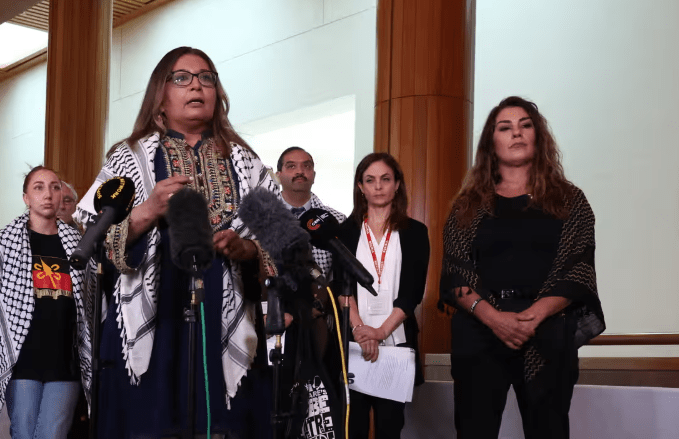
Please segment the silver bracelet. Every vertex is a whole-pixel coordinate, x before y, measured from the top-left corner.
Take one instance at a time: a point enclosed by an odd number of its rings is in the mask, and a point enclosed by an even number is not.
[[[476,299],[470,307],[469,309],[469,313],[473,315],[476,307],[480,301],[484,300],[483,298],[479,297],[480,298]]]

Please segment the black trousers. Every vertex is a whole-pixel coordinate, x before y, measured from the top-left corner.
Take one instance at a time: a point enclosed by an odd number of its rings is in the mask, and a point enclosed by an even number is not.
[[[404,415],[405,403],[390,400],[367,395],[350,390],[350,400],[349,437],[352,439],[368,439],[369,435],[370,421],[369,416],[370,408],[374,409],[375,439],[396,439],[400,438],[404,423]]]
[[[453,336],[451,360],[451,372],[454,382],[454,416],[458,439],[497,439],[510,385],[514,387],[526,439],[565,439],[569,437],[569,412],[573,389],[579,375],[577,350],[568,343],[557,364],[549,363],[549,380],[536,398],[533,393],[528,394],[524,376],[524,359],[521,351],[512,350],[506,346],[486,327],[472,317],[458,312],[453,317]]]

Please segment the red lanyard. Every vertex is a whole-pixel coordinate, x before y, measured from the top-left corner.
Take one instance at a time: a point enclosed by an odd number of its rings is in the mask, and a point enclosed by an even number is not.
[[[364,219],[364,226],[369,246],[375,267],[378,278],[378,285],[381,285],[381,276],[383,272],[384,268],[384,263],[387,250],[391,234],[391,230],[387,228],[387,231],[381,257],[381,263],[382,264],[378,265],[377,258],[372,241],[367,219]]]

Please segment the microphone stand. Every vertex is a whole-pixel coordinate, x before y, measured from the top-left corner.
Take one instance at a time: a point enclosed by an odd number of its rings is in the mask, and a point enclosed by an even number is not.
[[[273,439],[278,439],[281,428],[287,415],[281,412],[280,402],[281,392],[281,368],[283,360],[282,347],[282,335],[285,331],[284,317],[281,303],[283,283],[280,279],[273,277],[268,277],[265,281],[268,298],[267,314],[266,333],[275,335],[276,339],[275,345],[269,354],[269,358],[274,366],[273,371],[273,404],[271,418],[273,434]]]
[[[100,352],[100,330],[102,307],[102,296],[103,268],[102,261],[104,257],[104,247],[101,242],[95,243],[95,250],[93,256],[95,260],[97,268],[96,273],[93,316],[92,329],[92,373],[91,392],[90,411],[89,434],[89,439],[95,439],[97,435],[97,427],[99,404],[98,396],[99,392]]]
[[[346,359],[346,364],[345,364],[348,382],[343,387],[345,395],[345,403],[342,407],[342,420],[346,420],[347,408],[350,402],[350,398],[348,384],[352,382],[353,374],[349,374],[349,337],[351,324],[350,321],[350,311],[349,298],[357,295],[357,281],[352,276],[345,272],[345,274],[342,291],[340,297],[342,312],[342,337],[344,354]]]
[[[184,433],[184,439],[193,439],[195,434],[195,363],[196,341],[196,324],[198,320],[200,304],[203,302],[205,293],[203,279],[199,274],[195,254],[193,262],[190,287],[190,307],[184,309],[184,321],[188,323],[188,350],[187,383],[187,424]]]

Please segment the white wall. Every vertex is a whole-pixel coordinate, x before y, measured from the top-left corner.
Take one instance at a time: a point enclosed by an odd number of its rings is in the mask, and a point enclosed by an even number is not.
[[[489,110],[507,95],[519,95],[534,101],[550,123],[563,154],[567,177],[584,190],[596,215],[596,256],[598,284],[609,333],[679,332],[679,117],[679,3],[674,0],[571,0],[565,1],[523,0],[477,0],[474,130],[477,140]],[[614,356],[621,355],[677,356],[679,347],[584,347],[580,355]]]
[[[0,186],[0,228],[25,211],[25,206],[22,199],[22,187],[24,176],[32,167],[43,164],[44,154],[46,92],[46,64],[42,64],[0,83]]]
[[[354,158],[356,162],[372,150],[374,116],[376,0],[250,0],[246,2],[231,0],[177,0],[113,30],[110,105],[106,148],[129,135],[152,70],[163,55],[173,48],[184,45],[200,48],[213,59],[231,102],[230,118],[237,129],[250,122],[353,95],[355,99],[356,118]],[[16,163],[40,164],[43,157],[46,66],[42,65],[0,84],[0,138],[4,139],[0,151],[0,166],[13,172],[2,173],[0,227],[22,212],[21,185],[16,182],[20,173]],[[350,184],[345,191],[351,193]]]
[[[172,3],[114,30],[111,81],[111,105],[108,141],[111,145],[129,134],[140,105],[148,79],[154,66],[166,52],[180,45],[190,45],[204,50],[214,61],[231,103],[230,119],[237,129],[243,124],[350,95],[356,95],[356,155],[359,159],[372,150],[374,117],[376,0],[253,0],[246,2],[215,0],[183,0]]]
[[[356,132],[356,99],[352,95],[302,109],[240,125],[240,130],[249,144],[256,145],[257,152],[263,162],[269,164],[275,172],[278,160],[281,154],[281,145],[298,146],[307,151],[314,159],[316,176],[313,187],[313,193],[333,208],[348,215],[353,209],[353,191],[346,188],[352,188],[355,169],[354,160],[362,158],[354,155]]]

